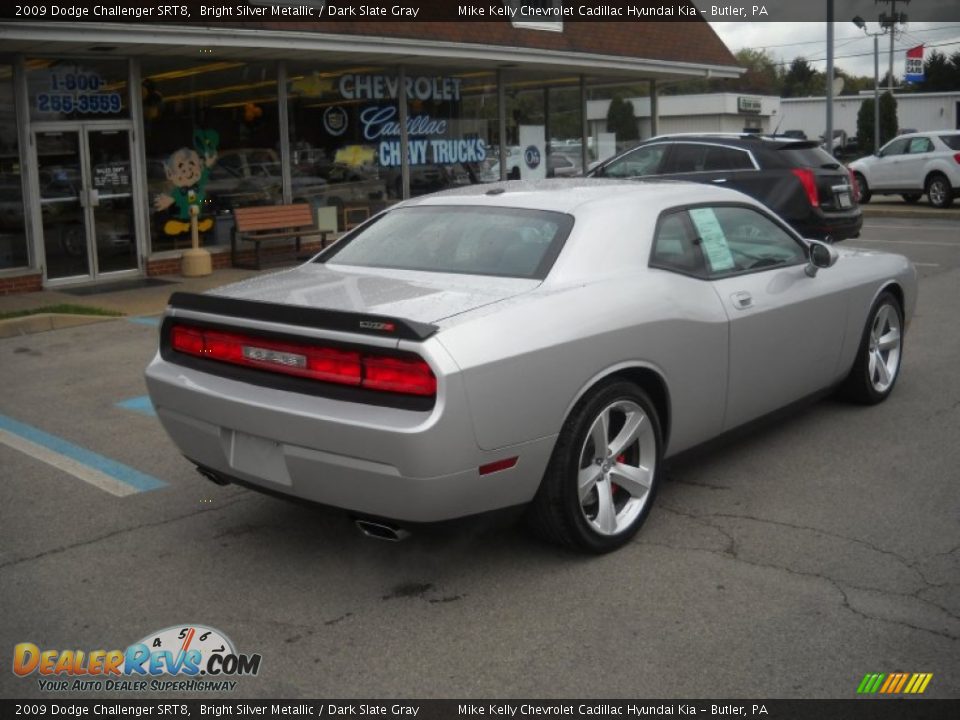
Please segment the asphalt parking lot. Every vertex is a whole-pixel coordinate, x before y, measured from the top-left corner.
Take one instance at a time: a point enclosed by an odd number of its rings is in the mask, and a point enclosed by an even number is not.
[[[366,539],[339,515],[204,481],[174,450],[146,402],[142,371],[156,347],[157,326],[151,317],[130,318],[0,340],[4,385],[0,403],[0,587],[0,656],[9,662],[14,644],[28,642],[50,649],[121,649],[165,627],[198,623],[222,630],[243,653],[261,653],[260,675],[241,679],[236,691],[206,697],[825,697],[852,698],[865,672],[933,672],[926,697],[960,697],[960,353],[960,233],[954,220],[867,219],[859,246],[905,253],[917,263],[922,278],[918,311],[908,331],[901,380],[888,402],[875,408],[852,407],[826,398],[748,433],[673,461],[650,519],[631,545],[611,555],[587,559],[538,542],[503,520],[434,529],[395,545]],[[33,677],[17,678],[3,662],[0,697],[50,697]]]

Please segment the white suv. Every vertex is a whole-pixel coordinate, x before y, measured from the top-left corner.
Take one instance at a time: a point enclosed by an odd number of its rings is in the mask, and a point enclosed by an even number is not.
[[[859,187],[861,203],[867,203],[873,194],[900,194],[907,203],[916,203],[923,194],[927,195],[931,205],[938,208],[947,208],[960,193],[960,131],[947,131],[913,132],[900,136],[885,145],[877,155],[868,156],[852,162],[849,166]]]

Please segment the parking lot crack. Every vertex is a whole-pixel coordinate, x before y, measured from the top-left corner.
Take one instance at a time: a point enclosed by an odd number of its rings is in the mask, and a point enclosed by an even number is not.
[[[639,543],[682,551],[699,551],[721,556],[749,566],[785,572],[795,576],[820,579],[835,587],[841,596],[843,607],[853,613],[866,619],[898,625],[912,630],[930,633],[951,640],[959,640],[960,636],[947,631],[914,624],[905,620],[880,616],[857,607],[850,601],[850,592],[854,591],[893,599],[914,600],[944,615],[947,620],[960,621],[960,617],[945,607],[921,596],[924,591],[939,586],[927,582],[920,571],[909,561],[896,553],[884,550],[868,542],[809,527],[783,522],[765,520],[751,516],[721,513],[706,514],[702,515],[669,507],[660,506],[669,512],[689,519],[698,524],[715,529],[727,538],[728,546],[721,550],[698,547],[681,547],[668,543],[641,541]],[[914,571],[924,585],[909,593],[862,586],[840,580],[823,572],[799,570],[788,565],[764,562],[744,557],[738,545],[735,533],[712,523],[709,518],[721,518],[753,521],[813,532],[832,538],[860,544],[882,554],[896,558],[905,566]],[[940,555],[948,555],[960,548],[955,548]]]
[[[138,530],[159,527],[207,513],[218,512],[230,506],[247,499],[246,493],[210,507],[200,509],[162,520],[142,523],[112,531],[89,539],[52,548],[31,556],[17,558],[0,563],[0,571],[26,563],[37,561],[51,556],[94,545]]]

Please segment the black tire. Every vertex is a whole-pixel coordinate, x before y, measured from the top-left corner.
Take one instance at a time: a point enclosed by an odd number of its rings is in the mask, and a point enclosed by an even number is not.
[[[909,204],[915,204],[922,198],[922,193],[910,193],[906,194],[902,194],[902,197],[905,202]]]
[[[861,341],[852,369],[840,388],[841,395],[846,399],[860,404],[873,405],[884,401],[891,393],[896,383],[902,362],[903,342],[903,311],[898,300],[891,292],[885,291],[877,299],[868,314]],[[888,384],[884,387],[878,387],[876,373],[871,367],[871,355],[875,355],[873,332],[878,320],[878,315],[885,310],[894,314],[899,338],[895,366]],[[879,362],[883,358],[881,349],[879,358],[875,358],[875,362]]]
[[[612,551],[626,544],[637,532],[645,520],[653,503],[659,483],[662,454],[662,432],[655,406],[646,393],[634,383],[623,380],[613,380],[596,388],[577,403],[563,426],[539,489],[527,512],[527,522],[531,529],[544,539],[579,551],[600,554]],[[592,442],[590,431],[599,416],[606,413],[611,421],[609,428],[615,439],[628,420],[625,413],[619,426],[616,421],[619,402],[626,408],[637,407],[650,425],[640,438],[628,444],[622,453],[615,458],[607,456],[608,463],[615,468],[627,465],[634,468],[649,467],[651,456],[654,464],[646,493],[638,497],[619,486],[603,471],[610,488],[609,495],[616,525],[622,513],[625,525],[609,534],[601,533],[594,524],[600,520],[600,488],[603,482],[597,480],[582,503],[578,489],[578,477],[582,468],[590,468],[595,461],[600,467],[600,460],[590,460]],[[592,519],[587,518],[592,496],[596,498],[596,516]]]
[[[868,185],[862,174],[858,173],[854,173],[854,179],[858,187],[859,203],[864,204],[869,203],[871,198],[871,193]]]
[[[954,191],[947,177],[939,173],[934,173],[928,178],[925,191],[931,206],[941,209],[949,208],[952,204]]]

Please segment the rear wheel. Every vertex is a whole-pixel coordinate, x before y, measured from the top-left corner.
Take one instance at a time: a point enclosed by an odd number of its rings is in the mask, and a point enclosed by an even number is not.
[[[545,539],[582,551],[604,553],[619,548],[631,539],[647,517],[658,485],[658,474],[662,450],[661,429],[654,405],[643,390],[631,382],[614,381],[598,389],[578,403],[565,423],[537,494],[528,511],[528,520],[533,529]]]
[[[865,204],[869,202],[871,198],[871,193],[868,185],[863,175],[859,173],[854,173],[854,179],[857,185],[859,198],[858,203]]]
[[[869,315],[855,362],[840,391],[849,399],[862,404],[877,404],[886,399],[891,392],[898,377],[901,361],[903,334],[903,313],[898,300],[889,292],[883,292],[876,301]]]
[[[922,196],[922,193],[910,193],[908,194],[903,194],[902,197],[905,202],[909,204],[915,204],[919,201]]]
[[[953,189],[947,177],[939,173],[931,176],[927,182],[926,191],[930,203],[933,207],[940,208],[949,208],[953,201]]]

